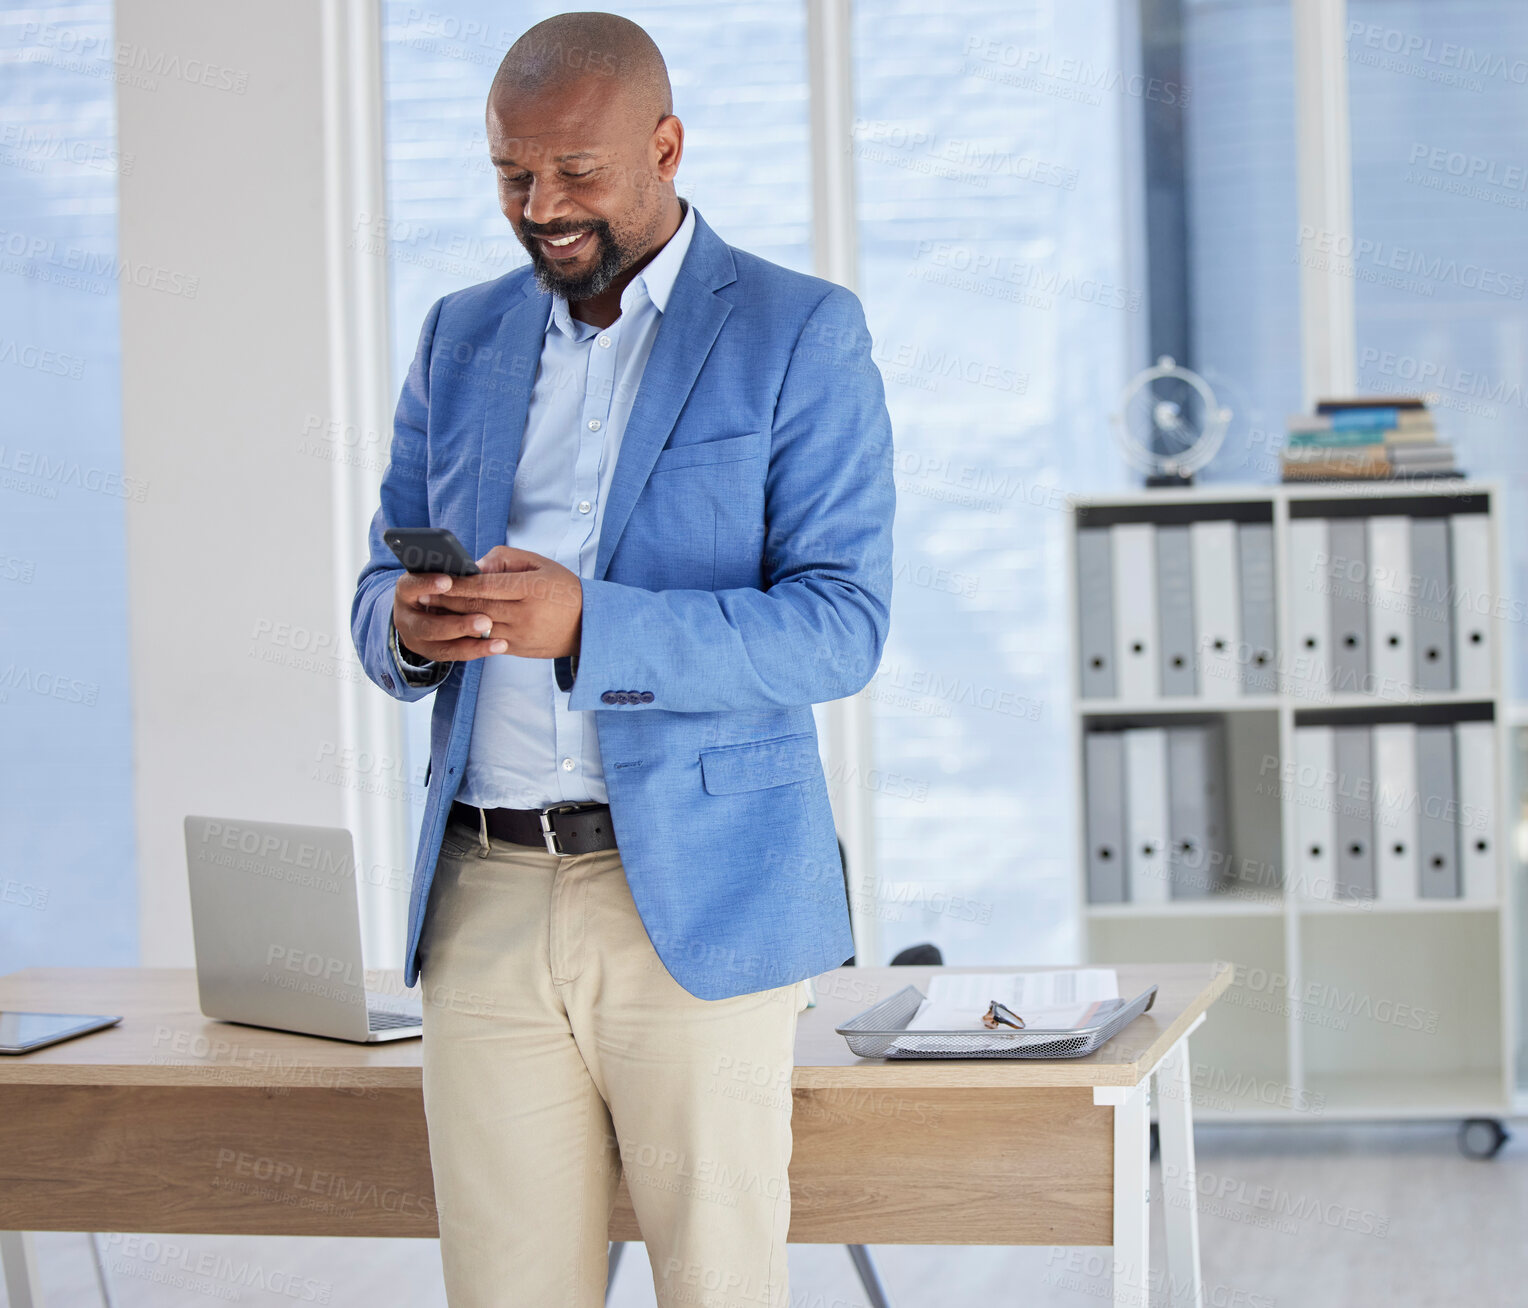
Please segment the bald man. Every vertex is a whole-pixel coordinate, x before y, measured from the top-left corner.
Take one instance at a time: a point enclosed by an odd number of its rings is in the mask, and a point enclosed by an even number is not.
[[[785,1305],[792,1050],[806,980],[852,955],[848,906],[811,706],[858,692],[878,665],[889,621],[893,496],[891,429],[860,303],[848,290],[730,248],[674,190],[684,139],[661,54],[641,27],[611,14],[566,14],[531,28],[506,55],[487,100],[487,136],[501,210],[530,256],[530,265],[433,305],[398,405],[393,445],[351,623],[368,676],[401,701],[434,695],[430,775],[409,912],[405,977],[425,990],[424,1090],[448,1300],[454,1308],[595,1306],[604,1298],[609,1217],[624,1173],[663,1305]],[[479,576],[405,575],[381,539],[386,527],[448,527],[480,562]]]

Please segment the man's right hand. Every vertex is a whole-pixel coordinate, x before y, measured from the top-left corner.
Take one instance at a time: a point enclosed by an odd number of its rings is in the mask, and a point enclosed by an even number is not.
[[[478,613],[454,613],[429,607],[430,597],[449,590],[453,579],[443,574],[405,574],[399,578],[395,590],[393,621],[400,644],[416,657],[437,661],[468,661],[507,651],[507,644],[503,639],[487,640],[482,637],[493,627],[489,615]]]

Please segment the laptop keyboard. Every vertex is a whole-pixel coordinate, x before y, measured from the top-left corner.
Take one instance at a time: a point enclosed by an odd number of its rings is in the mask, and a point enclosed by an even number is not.
[[[388,1030],[420,1025],[421,1019],[420,1014],[389,1010],[368,1008],[368,1029],[372,1031]]]

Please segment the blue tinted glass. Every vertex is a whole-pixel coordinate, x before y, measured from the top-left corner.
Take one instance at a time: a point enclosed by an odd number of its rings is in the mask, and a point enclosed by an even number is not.
[[[1062,553],[1065,493],[1124,488],[1108,421],[1144,330],[1142,287],[1125,260],[1130,218],[1121,159],[1121,124],[1139,87],[1120,66],[1112,7],[987,1],[939,11],[907,0],[859,0],[854,9],[855,154],[859,205],[860,283],[894,424],[898,496],[893,624],[882,667],[868,690],[875,716],[875,768],[863,779],[876,803],[878,877],[865,912],[877,915],[885,952],[933,938],[962,963],[1062,960],[1076,950],[1074,788],[1069,772],[1067,604]]]
[[[116,225],[117,178],[132,162],[118,156],[110,49],[113,8],[102,3],[60,3],[0,12],[0,284],[0,672],[0,953],[6,971],[30,965],[129,964],[137,960],[138,935],[124,541],[124,506],[153,489],[122,478]]]
[[[1350,0],[1347,47],[1352,113],[1354,234],[1346,263],[1355,277],[1359,390],[1367,393],[1430,394],[1440,439],[1456,444],[1460,466],[1471,476],[1502,480],[1508,488],[1508,520],[1521,522],[1528,513],[1528,451],[1522,438],[1528,416],[1528,7],[1510,0],[1478,0],[1441,5],[1383,0]],[[1528,537],[1519,531],[1505,534],[1510,557],[1503,581],[1508,595],[1522,595],[1528,576]],[[1528,664],[1520,611],[1508,608],[1512,667],[1521,686]]]

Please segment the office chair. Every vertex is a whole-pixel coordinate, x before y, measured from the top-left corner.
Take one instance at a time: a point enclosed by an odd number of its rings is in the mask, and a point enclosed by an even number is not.
[[[845,1245],[865,1293],[868,1308],[891,1308],[890,1300],[869,1247],[861,1244]],[[943,963],[942,953],[936,944],[927,942],[903,948],[891,960],[891,966],[937,966]],[[606,1301],[608,1305],[615,1277],[625,1246],[624,1242],[612,1242],[608,1256]],[[849,881],[845,847],[840,836],[838,843],[843,879],[852,923],[854,908],[854,898]],[[851,955],[842,966],[856,966],[855,956]]]

